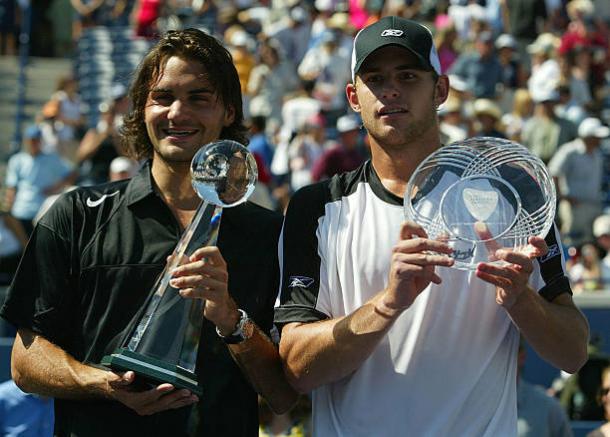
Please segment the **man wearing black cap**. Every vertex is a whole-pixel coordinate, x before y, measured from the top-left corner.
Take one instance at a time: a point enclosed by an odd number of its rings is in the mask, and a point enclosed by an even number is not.
[[[275,322],[282,327],[280,353],[291,384],[302,392],[312,391],[314,435],[423,435],[428,436],[451,435],[501,436],[517,434],[515,380],[520,330],[539,354],[557,366],[574,373],[586,360],[587,323],[572,301],[554,231],[546,239],[530,237],[531,255],[500,249],[495,255],[507,263],[502,266],[480,262],[472,272],[447,268],[454,264],[450,248],[444,241],[430,240],[420,225],[404,221],[402,199],[409,178],[419,163],[440,146],[436,109],[448,97],[448,78],[442,74],[429,30],[415,22],[387,16],[356,35],[352,61],[353,83],[346,85],[347,96],[352,109],[360,114],[370,137],[371,159],[356,170],[296,192],[287,210],[282,240],[283,271],[281,305],[276,309]]]

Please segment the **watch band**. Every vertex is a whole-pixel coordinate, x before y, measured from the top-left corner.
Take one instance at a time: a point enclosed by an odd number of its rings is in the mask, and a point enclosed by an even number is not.
[[[236,328],[234,332],[227,336],[223,336],[217,326],[216,331],[218,336],[223,339],[224,342],[228,344],[237,344],[242,342],[248,339],[252,336],[253,330],[250,326],[252,322],[245,311],[239,308],[238,310],[240,317],[237,323]]]

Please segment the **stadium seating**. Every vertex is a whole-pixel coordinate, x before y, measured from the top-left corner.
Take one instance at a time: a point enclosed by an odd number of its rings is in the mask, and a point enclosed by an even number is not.
[[[84,110],[89,126],[95,126],[99,118],[99,105],[111,98],[111,91],[113,84],[119,83],[128,86],[132,74],[144,55],[150,47],[150,42],[145,39],[134,37],[132,29],[128,27],[103,27],[86,28],[79,40],[75,56],[75,70],[79,85],[81,98],[85,106]]]

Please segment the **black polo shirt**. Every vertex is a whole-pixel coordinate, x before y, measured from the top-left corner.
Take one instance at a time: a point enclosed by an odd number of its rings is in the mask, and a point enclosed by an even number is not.
[[[28,328],[56,344],[80,361],[95,364],[120,345],[132,320],[141,308],[168,256],[178,242],[181,233],[178,223],[169,209],[153,189],[150,167],[148,163],[133,180],[77,189],[61,196],[34,230],[0,315],[18,327]],[[199,435],[230,436],[258,436],[257,401],[256,395],[231,357],[225,344],[219,339],[211,322],[204,320],[198,360],[198,373],[204,393],[197,407],[200,414],[190,414],[195,409],[187,408],[142,417],[117,402],[100,400],[88,401],[56,400],[56,435],[180,435],[195,432]],[[230,294],[266,333],[271,329],[274,303],[278,291],[279,271],[277,255],[277,241],[281,227],[281,215],[249,203],[224,210],[217,244],[228,265]]]

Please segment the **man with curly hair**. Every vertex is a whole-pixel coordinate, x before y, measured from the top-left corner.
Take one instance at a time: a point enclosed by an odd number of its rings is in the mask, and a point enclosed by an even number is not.
[[[281,216],[248,203],[224,211],[217,245],[197,249],[186,263],[175,269],[170,283],[185,298],[204,299],[203,324],[197,367],[198,378],[205,394],[200,399],[190,391],[165,383],[146,389],[136,389],[134,371],[119,373],[95,366],[116,348],[129,332],[130,323],[142,308],[156,278],[201,203],[191,185],[189,174],[192,157],[204,145],[222,138],[245,142],[240,84],[230,54],[215,38],[192,28],[165,34],[143,59],[130,90],[132,109],[125,119],[123,141],[136,159],[147,159],[140,172],[130,180],[74,190],[59,199],[37,225],[0,315],[18,327],[12,358],[13,379],[25,391],[55,397],[55,435],[207,435],[256,436],[258,427],[256,391],[262,395],[277,412],[285,411],[297,397],[283,378],[276,346],[266,337],[272,328],[273,308],[278,286],[277,240],[281,225]]]

